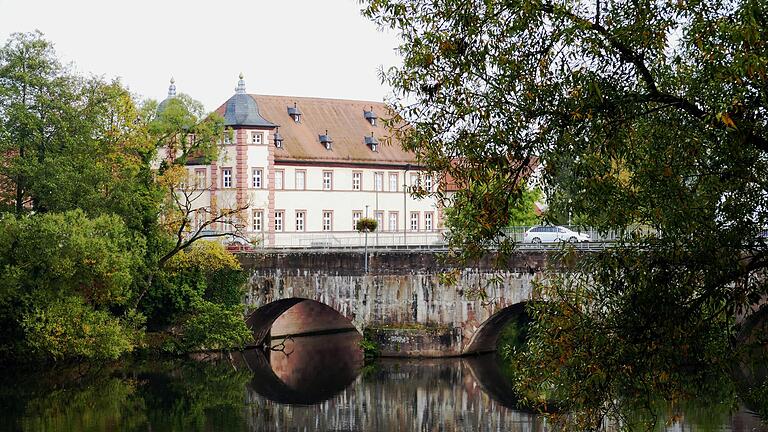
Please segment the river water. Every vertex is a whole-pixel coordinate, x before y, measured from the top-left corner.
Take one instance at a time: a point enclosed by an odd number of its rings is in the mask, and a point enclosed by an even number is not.
[[[201,355],[189,360],[139,360],[126,365],[114,365],[85,370],[67,369],[28,373],[3,373],[0,391],[0,431],[429,431],[552,431],[544,417],[518,408],[500,362],[494,355],[455,359],[381,359],[366,365],[358,347],[359,335],[354,332],[274,342],[274,350],[265,355],[257,350],[216,357]],[[745,409],[727,410],[720,409],[701,409],[702,415],[682,416],[678,422],[659,426],[658,430],[683,431],[711,430],[728,431],[765,430],[757,417]]]

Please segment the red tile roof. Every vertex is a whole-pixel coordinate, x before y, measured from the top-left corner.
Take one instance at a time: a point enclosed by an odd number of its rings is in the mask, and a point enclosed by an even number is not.
[[[269,121],[279,125],[279,131],[283,138],[283,148],[275,149],[275,162],[304,162],[327,163],[391,165],[415,164],[415,155],[402,149],[399,142],[394,139],[385,144],[385,137],[392,135],[379,119],[374,127],[364,118],[364,112],[372,109],[380,119],[388,116],[385,105],[380,102],[282,96],[250,95],[257,103],[260,114]],[[301,123],[296,123],[288,114],[288,107],[293,107],[295,102],[301,114]],[[365,136],[370,136],[372,132],[378,141],[377,152],[373,152],[369,146],[365,144]],[[319,135],[324,135],[326,131],[333,141],[331,150],[327,150],[319,140]],[[222,105],[217,111],[222,114],[226,106]]]

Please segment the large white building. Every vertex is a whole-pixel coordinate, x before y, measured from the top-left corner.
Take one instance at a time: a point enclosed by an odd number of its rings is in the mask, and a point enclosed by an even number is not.
[[[339,246],[360,244],[361,235],[354,230],[357,219],[366,216],[377,219],[379,227],[376,233],[369,236],[369,245],[431,244],[439,241],[443,215],[442,210],[433,198],[415,199],[409,192],[409,187],[437,188],[435,181],[420,170],[413,153],[404,151],[396,141],[384,144],[384,138],[391,134],[379,121],[386,109],[383,103],[345,100],[257,95],[247,94],[242,74],[235,93],[218,109],[231,133],[226,135],[219,158],[208,165],[188,165],[189,177],[198,190],[194,208],[210,208],[214,214],[220,209],[248,207],[241,223],[246,236],[265,246]],[[175,97],[175,88],[172,83],[168,98]]]

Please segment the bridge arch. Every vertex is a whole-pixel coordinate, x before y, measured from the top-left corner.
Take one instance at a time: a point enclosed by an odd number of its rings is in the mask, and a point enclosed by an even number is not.
[[[476,354],[496,351],[498,339],[502,331],[507,325],[515,320],[529,317],[525,307],[530,304],[530,301],[523,301],[506,307],[498,311],[482,323],[475,331],[466,346],[462,351],[462,354]]]
[[[299,297],[291,297],[274,301],[258,308],[247,317],[246,323],[252,332],[255,345],[261,345],[271,337],[305,336],[350,331],[357,331],[350,319],[328,305],[312,299]]]

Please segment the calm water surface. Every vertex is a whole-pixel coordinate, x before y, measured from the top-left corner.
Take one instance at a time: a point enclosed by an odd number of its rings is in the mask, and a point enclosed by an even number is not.
[[[0,430],[9,431],[398,431],[550,431],[544,418],[519,409],[494,355],[460,359],[423,360],[385,359],[366,366],[357,345],[359,337],[355,332],[285,341],[284,351],[272,351],[268,356],[254,350],[217,359],[201,357],[195,360],[142,361],[126,366],[106,367],[100,370],[59,370],[34,375],[3,373],[0,394]],[[693,415],[665,428],[671,431],[717,430],[724,431],[764,430],[755,416],[743,409],[737,412],[713,416],[709,409],[702,424]]]

